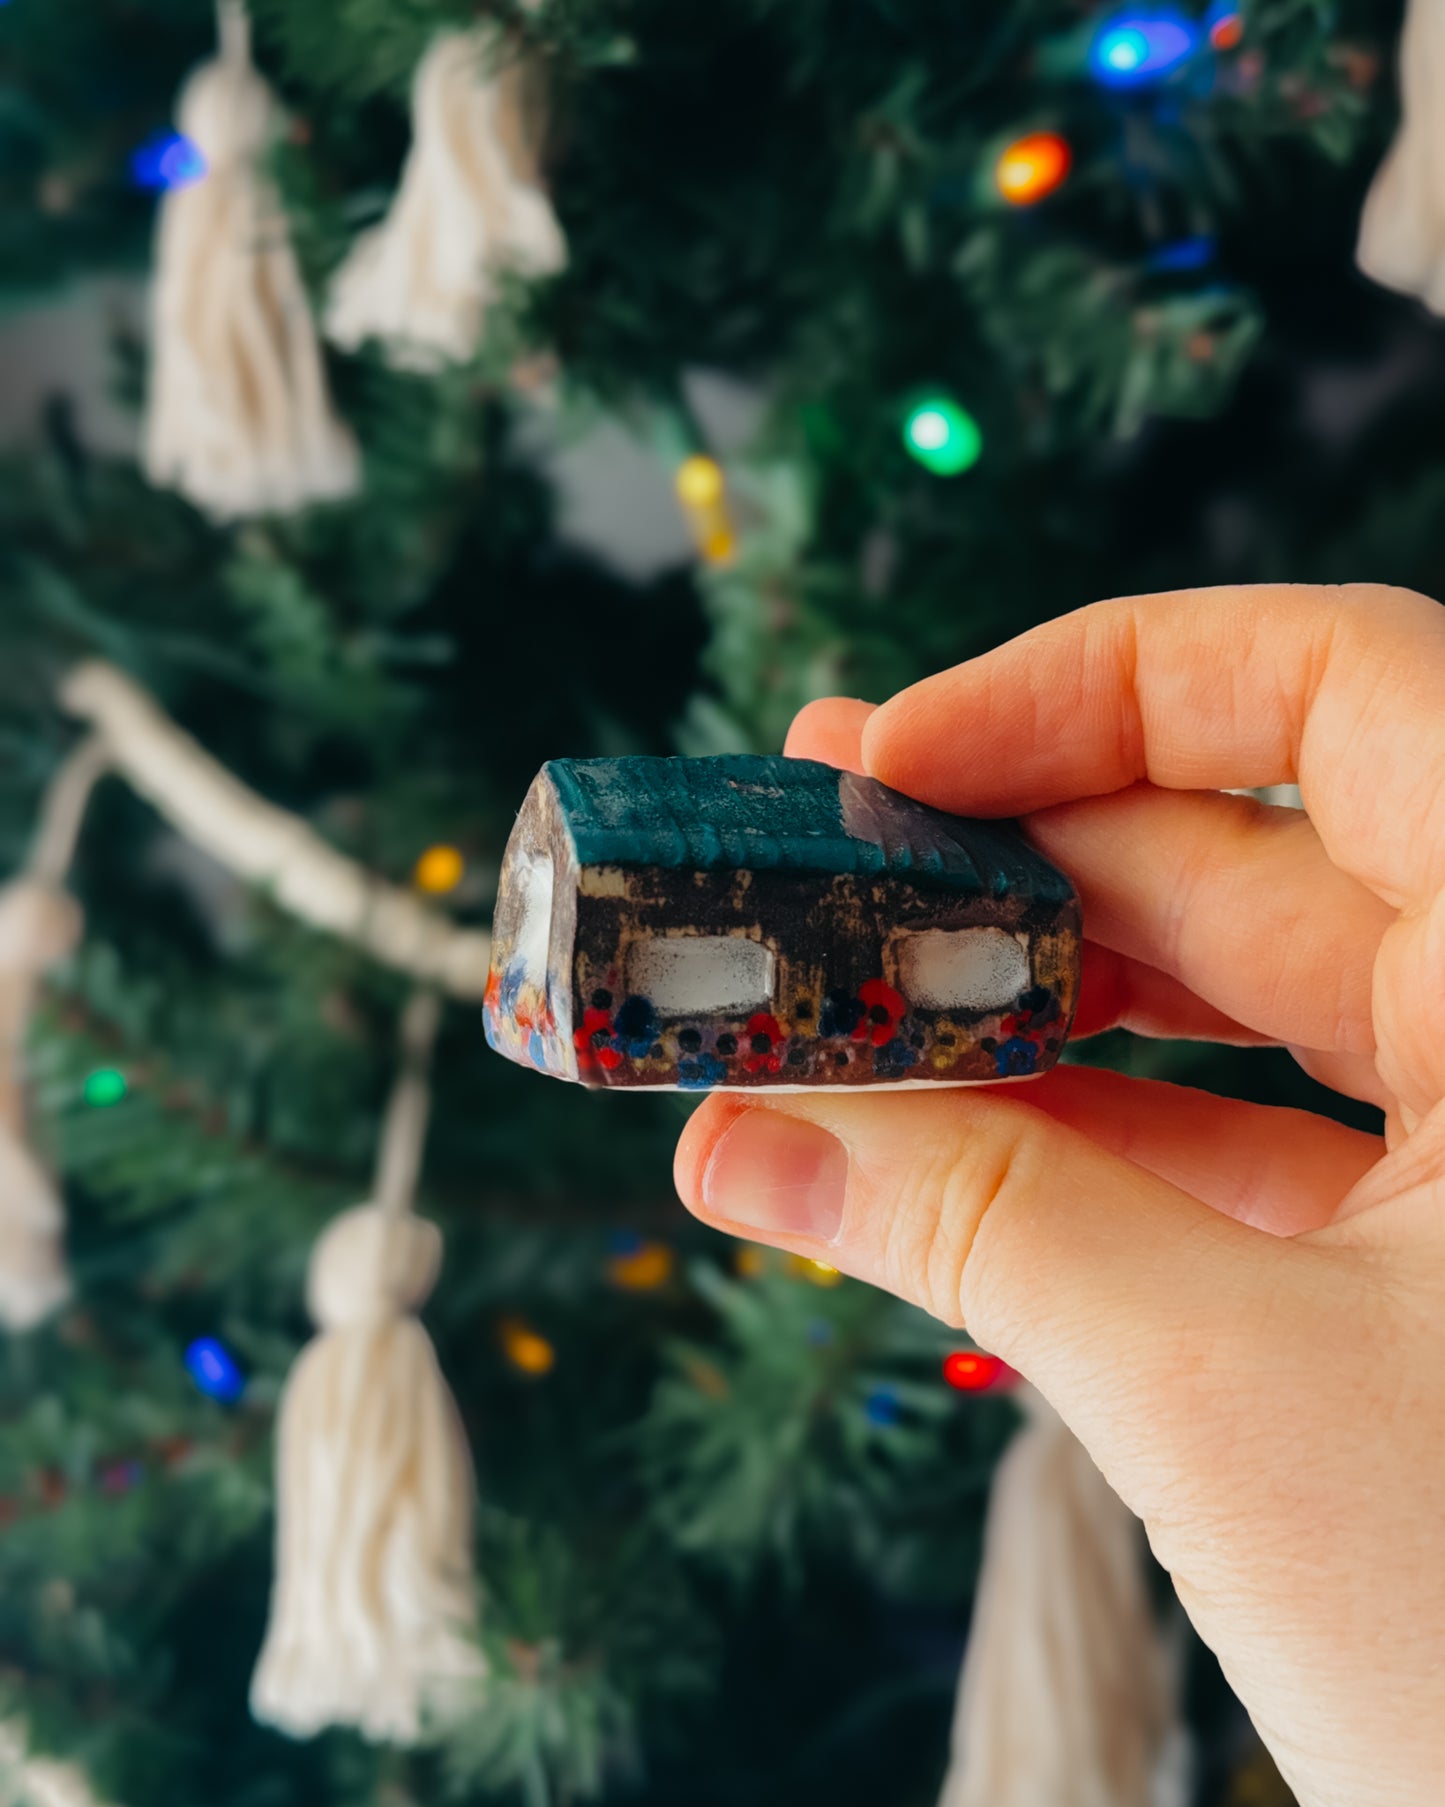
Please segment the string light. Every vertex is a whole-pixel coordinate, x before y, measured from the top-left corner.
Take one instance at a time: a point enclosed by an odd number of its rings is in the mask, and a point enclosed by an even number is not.
[[[721,468],[716,461],[706,455],[695,455],[686,459],[678,469],[675,480],[675,489],[679,501],[686,509],[707,509],[722,501],[726,483]]]
[[[1025,206],[1036,204],[1058,189],[1065,180],[1072,163],[1072,153],[1068,142],[1056,133],[1038,132],[1019,139],[1006,147],[997,160],[994,173],[995,184],[1001,197],[1012,205]]]
[[[414,881],[419,889],[433,895],[443,895],[454,890],[460,882],[465,872],[465,858],[455,846],[438,844],[427,849],[417,860],[413,873]]]
[[[903,426],[904,446],[914,459],[936,475],[951,476],[972,468],[982,453],[982,435],[975,420],[948,395],[937,393],[920,397],[910,405]]]
[[[1228,52],[1238,47],[1244,37],[1244,21],[1238,5],[1232,0],[1219,0],[1210,9],[1206,21],[1210,47],[1219,52]]]
[[[201,1337],[190,1344],[183,1357],[184,1365],[200,1391],[223,1404],[235,1403],[245,1391],[246,1380],[236,1360],[221,1342],[212,1337]]]
[[[179,189],[201,180],[207,174],[207,165],[203,154],[191,139],[173,131],[162,131],[148,139],[133,152],[130,161],[131,178],[139,188],[158,192]]]
[[[962,1392],[978,1393],[990,1390],[1005,1380],[1012,1372],[1000,1358],[974,1350],[953,1351],[945,1358],[942,1370],[945,1381],[952,1387]]]
[[[556,1350],[550,1342],[519,1319],[507,1318],[500,1325],[500,1337],[504,1354],[513,1367],[530,1376],[539,1377],[549,1373],[556,1364]]]
[[[1201,235],[1177,241],[1161,248],[1149,257],[1148,266],[1152,271],[1170,273],[1192,271],[1204,267],[1213,260],[1217,252],[1217,242],[1213,237]]]
[[[736,536],[728,506],[726,479],[718,462],[702,453],[686,458],[678,468],[674,480],[675,493],[687,519],[700,555],[710,564],[719,565],[729,562],[736,552]]]
[[[839,1270],[827,1263],[798,1255],[791,1255],[788,1261],[789,1272],[819,1288],[830,1289],[840,1285],[845,1277]]]
[[[1101,25],[1092,42],[1088,59],[1095,78],[1108,88],[1125,89],[1149,85],[1174,72],[1195,53],[1199,44],[1199,29],[1195,21],[1173,7],[1117,13]]]
[[[864,1413],[870,1422],[882,1428],[894,1427],[900,1420],[902,1413],[901,1401],[893,1387],[879,1386],[871,1390],[864,1402]]]
[[[654,1290],[663,1285],[671,1278],[675,1267],[675,1252],[665,1243],[634,1239],[635,1246],[619,1249],[607,1263],[608,1275],[613,1284],[625,1290],[637,1292]]]
[[[128,1093],[128,1083],[124,1075],[117,1070],[109,1068],[99,1068],[90,1073],[84,1081],[83,1096],[86,1104],[96,1108],[103,1108],[115,1105],[124,1100]]]

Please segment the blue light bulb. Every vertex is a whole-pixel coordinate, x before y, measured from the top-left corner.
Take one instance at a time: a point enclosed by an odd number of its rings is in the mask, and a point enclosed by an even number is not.
[[[1089,58],[1094,76],[1105,86],[1122,89],[1148,85],[1172,73],[1195,54],[1201,42],[1198,23],[1173,7],[1118,13],[1103,22],[1092,40]]]
[[[1105,35],[1101,48],[1101,59],[1111,70],[1130,75],[1139,69],[1148,56],[1149,44],[1143,32],[1133,27],[1122,27]]]
[[[902,1415],[902,1406],[896,1391],[889,1386],[878,1386],[871,1390],[864,1402],[864,1412],[869,1421],[880,1428],[889,1428],[899,1423]]]
[[[1155,272],[1182,272],[1200,269],[1212,262],[1217,252],[1217,243],[1211,236],[1196,236],[1162,247],[1148,259],[1148,267]]]
[[[207,172],[206,159],[193,141],[181,134],[171,131],[164,131],[153,135],[137,148],[130,159],[131,176],[137,187],[157,191],[167,191],[187,186],[203,178]]]
[[[191,1343],[184,1353],[184,1364],[199,1390],[222,1404],[234,1404],[245,1391],[246,1379],[235,1359],[222,1343],[211,1337],[202,1337]]]

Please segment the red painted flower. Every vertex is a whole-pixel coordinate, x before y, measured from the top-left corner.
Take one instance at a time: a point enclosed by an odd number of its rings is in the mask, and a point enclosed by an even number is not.
[[[891,1040],[907,1010],[907,1003],[897,990],[882,979],[870,979],[859,988],[858,997],[864,1008],[864,1014],[852,1032],[853,1041],[870,1041],[874,1047],[881,1047]]]
[[[784,1038],[784,1031],[775,1017],[767,1013],[760,1012],[754,1014],[748,1021],[745,1031],[749,1050],[742,1064],[749,1073],[777,1073],[781,1068],[781,1058],[777,1050]]]
[[[612,1020],[609,1011],[590,1006],[584,1013],[582,1026],[574,1031],[574,1044],[577,1050],[579,1068],[584,1069],[592,1064],[594,1057],[608,1070],[615,1069],[622,1057],[617,1050],[606,1045],[612,1034]]]

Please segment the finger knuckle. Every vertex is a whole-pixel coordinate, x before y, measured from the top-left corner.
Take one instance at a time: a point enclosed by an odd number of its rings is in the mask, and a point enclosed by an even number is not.
[[[982,1135],[975,1146],[922,1149],[909,1177],[908,1195],[899,1203],[888,1253],[891,1278],[898,1288],[945,1322],[968,1325],[975,1334],[987,1334],[981,1328],[990,1318],[991,1270],[985,1227],[997,1211],[1025,1208],[1032,1184],[1027,1139],[1020,1129]]]

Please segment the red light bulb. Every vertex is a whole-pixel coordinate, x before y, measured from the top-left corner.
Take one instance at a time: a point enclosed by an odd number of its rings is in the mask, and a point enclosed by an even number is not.
[[[1003,1382],[1012,1372],[1000,1358],[975,1350],[958,1350],[950,1353],[943,1362],[943,1377],[950,1386],[962,1392],[977,1393],[988,1391]]]

